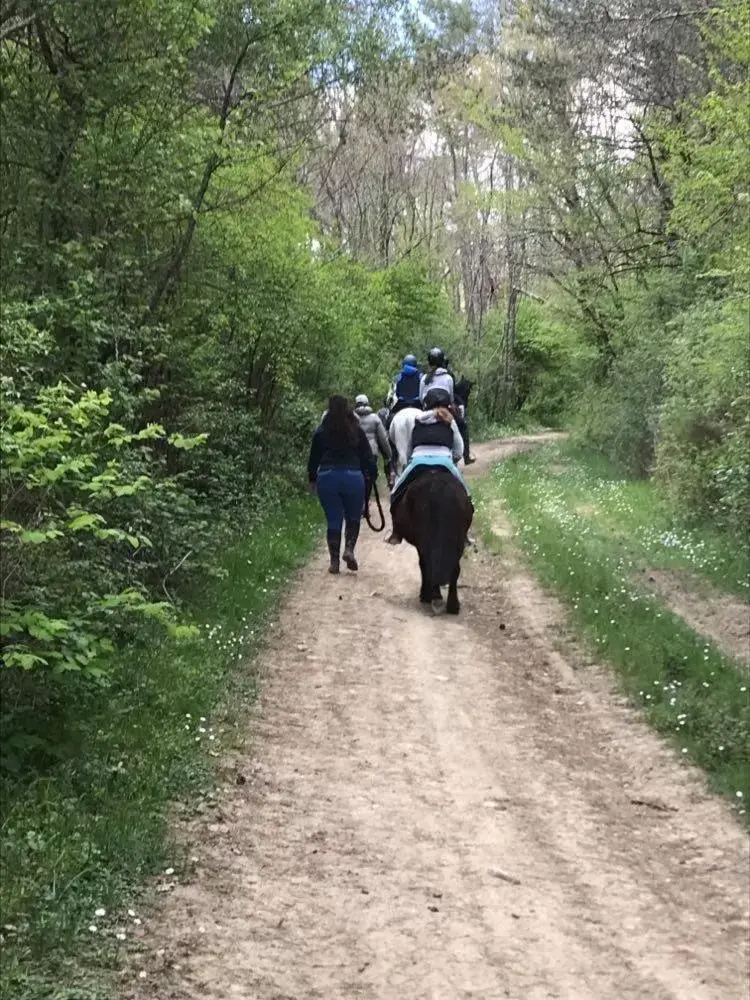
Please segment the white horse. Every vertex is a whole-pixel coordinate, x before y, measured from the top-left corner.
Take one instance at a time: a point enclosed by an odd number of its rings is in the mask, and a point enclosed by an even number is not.
[[[401,410],[393,416],[389,430],[389,435],[395,457],[396,470],[397,476],[402,473],[407,464],[407,457],[412,434],[417,416],[421,411],[415,408],[410,407]]]

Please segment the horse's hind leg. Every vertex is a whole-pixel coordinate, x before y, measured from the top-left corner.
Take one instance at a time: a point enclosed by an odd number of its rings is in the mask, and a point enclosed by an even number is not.
[[[455,572],[450,581],[449,586],[446,604],[446,614],[457,615],[460,610],[460,604],[457,591],[458,581],[460,574],[460,561],[457,560]]]
[[[420,553],[419,558],[419,563],[421,576],[420,597],[420,602],[424,604],[429,604],[432,598],[432,594],[426,573],[426,561]]]

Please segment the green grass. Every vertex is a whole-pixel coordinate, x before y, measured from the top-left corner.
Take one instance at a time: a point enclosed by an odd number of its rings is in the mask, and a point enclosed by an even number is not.
[[[219,751],[238,739],[237,720],[255,693],[255,679],[246,662],[267,636],[272,615],[286,581],[309,554],[320,532],[320,517],[313,499],[290,499],[261,521],[220,560],[221,578],[209,580],[191,605],[202,636],[177,645],[156,641],[135,646],[122,656],[107,686],[94,688],[69,676],[43,691],[44,704],[36,706],[48,721],[57,760],[36,771],[36,777],[3,778],[0,838],[0,908],[3,942],[0,999],[7,1000],[99,1000],[113,995],[109,972],[118,966],[118,931],[128,935],[135,925],[128,909],[143,917],[143,881],[170,866],[179,874],[186,862],[170,839],[168,815],[175,800],[197,809],[212,788]],[[99,907],[107,911],[105,917],[94,916]]]
[[[541,581],[565,599],[575,624],[596,649],[615,666],[625,690],[657,729],[671,737],[679,753],[704,768],[714,788],[727,796],[743,817],[750,788],[750,702],[747,676],[736,664],[667,609],[640,582],[642,566],[687,569],[729,589],[747,594],[747,553],[716,535],[672,524],[652,484],[628,481],[616,476],[611,466],[568,446],[553,445],[517,456],[494,469],[476,491],[481,522],[488,526],[487,503],[502,497],[517,534],[518,542]]]

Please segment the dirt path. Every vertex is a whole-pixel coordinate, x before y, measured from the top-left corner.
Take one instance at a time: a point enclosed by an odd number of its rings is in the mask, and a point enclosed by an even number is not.
[[[283,612],[278,635],[262,661],[264,683],[256,717],[247,721],[255,743],[237,766],[247,782],[233,785],[217,814],[188,831],[198,863],[195,880],[169,894],[159,923],[144,930],[145,959],[128,973],[127,996],[180,1000],[453,1000],[464,998],[531,1000],[740,1000],[748,995],[748,840],[726,809],[614,693],[605,672],[578,664],[559,650],[559,611],[520,566],[479,553],[466,558],[460,618],[432,617],[419,606],[416,555],[405,545],[395,549],[368,532],[363,540],[359,576],[328,577],[322,552],[306,570]],[[482,465],[527,442],[480,447]]]
[[[721,593],[704,580],[690,579],[684,574],[662,570],[648,569],[646,579],[654,588],[659,596],[673,612],[681,617],[698,633],[708,637],[721,649],[740,664],[750,667],[750,605],[738,597]]]

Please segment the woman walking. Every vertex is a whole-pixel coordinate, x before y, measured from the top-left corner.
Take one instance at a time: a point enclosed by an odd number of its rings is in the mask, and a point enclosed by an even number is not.
[[[355,552],[365,500],[367,478],[373,478],[377,470],[376,463],[366,436],[357,417],[344,396],[335,395],[330,398],[327,412],[313,435],[308,463],[308,479],[311,492],[316,491],[327,520],[327,539],[330,558],[329,573],[339,573],[342,528],[345,522],[345,543],[343,558],[348,568],[355,572],[358,568]]]

